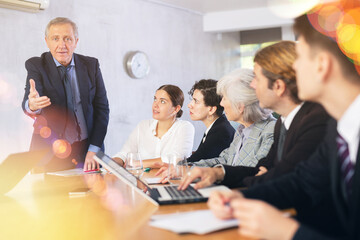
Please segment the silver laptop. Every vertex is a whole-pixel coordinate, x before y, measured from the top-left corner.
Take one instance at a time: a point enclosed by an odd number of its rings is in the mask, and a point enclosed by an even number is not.
[[[156,204],[176,204],[185,203],[202,202],[207,201],[210,194],[211,190],[229,190],[226,186],[219,186],[197,190],[190,186],[185,190],[181,191],[177,189],[178,185],[157,186],[151,187],[139,178],[138,178],[128,171],[123,167],[118,164],[107,155],[100,151],[94,157],[94,159],[110,171],[116,176],[122,180],[129,185],[133,186],[139,193],[143,195],[151,201]]]

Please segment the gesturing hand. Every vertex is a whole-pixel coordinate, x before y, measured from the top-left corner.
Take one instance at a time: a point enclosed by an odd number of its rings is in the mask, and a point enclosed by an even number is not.
[[[35,81],[32,79],[29,80],[30,86],[30,92],[28,96],[28,101],[29,107],[31,111],[36,111],[40,109],[44,108],[51,105],[50,99],[46,96],[44,96],[40,97],[39,94],[36,89],[35,85]]]

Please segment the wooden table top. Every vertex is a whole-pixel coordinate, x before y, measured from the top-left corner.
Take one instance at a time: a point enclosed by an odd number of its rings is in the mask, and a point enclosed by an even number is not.
[[[43,174],[29,174],[12,190],[4,196],[0,197],[0,212],[1,216],[0,227],[0,239],[47,239],[136,239],[163,240],[174,239],[247,239],[239,235],[236,228],[221,231],[205,235],[186,234],[180,235],[164,230],[151,227],[148,223],[151,215],[189,211],[194,210],[207,209],[206,203],[183,204],[157,206],[153,204],[131,188],[111,174],[90,174],[81,176],[67,177],[54,176]],[[92,192],[75,197],[68,195],[75,189],[89,187]],[[144,177],[151,177],[153,173],[144,173]]]

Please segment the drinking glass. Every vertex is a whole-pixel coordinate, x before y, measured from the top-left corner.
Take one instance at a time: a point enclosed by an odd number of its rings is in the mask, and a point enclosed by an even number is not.
[[[126,159],[126,169],[134,175],[134,176],[139,177],[140,177],[143,172],[143,165],[141,157],[139,153],[134,153],[130,152],[132,153],[128,153]]]
[[[180,180],[187,174],[188,168],[186,157],[180,156],[177,154],[173,153],[169,153],[162,157],[162,160],[167,163],[168,163],[167,175],[169,180]]]

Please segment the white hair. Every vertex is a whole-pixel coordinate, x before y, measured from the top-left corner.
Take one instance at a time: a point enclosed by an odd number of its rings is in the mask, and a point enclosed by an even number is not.
[[[48,37],[48,34],[50,30],[50,27],[54,25],[69,24],[72,26],[75,38],[78,39],[78,29],[76,24],[68,18],[62,17],[58,17],[53,19],[47,24],[45,31],[45,36]]]
[[[225,95],[231,103],[234,110],[239,111],[240,107],[243,103],[244,107],[243,119],[247,122],[257,122],[261,120],[267,119],[272,111],[263,109],[259,106],[259,102],[256,95],[255,91],[250,85],[254,77],[253,70],[244,68],[239,68],[227,74],[220,79],[217,84],[217,94],[223,96]]]

